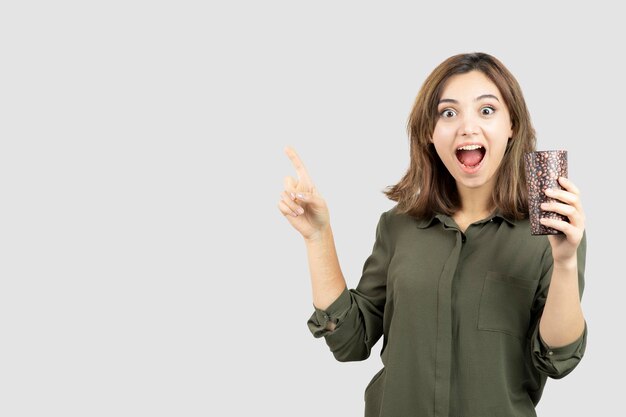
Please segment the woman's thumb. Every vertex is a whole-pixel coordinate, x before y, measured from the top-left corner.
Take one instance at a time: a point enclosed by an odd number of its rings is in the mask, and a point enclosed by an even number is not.
[[[312,197],[312,193],[306,192],[296,192],[295,194],[296,198],[305,201],[311,201],[313,196]]]
[[[296,199],[308,204],[312,204],[314,206],[319,206],[324,205],[323,199],[314,189],[312,192],[296,191],[295,195]]]

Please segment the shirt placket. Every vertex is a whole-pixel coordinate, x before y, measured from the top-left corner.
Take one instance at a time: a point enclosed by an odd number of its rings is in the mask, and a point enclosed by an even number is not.
[[[443,228],[449,231],[455,233],[456,242],[454,248],[446,261],[442,272],[439,279],[437,295],[437,334],[436,343],[434,417],[447,417],[449,416],[452,351],[452,289],[453,281],[457,268],[463,243],[465,240],[465,235],[457,228],[451,225],[444,224]]]

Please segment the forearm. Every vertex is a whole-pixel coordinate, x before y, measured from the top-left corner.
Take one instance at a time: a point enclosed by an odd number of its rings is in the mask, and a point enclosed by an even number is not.
[[[305,240],[307,250],[312,287],[313,299],[313,303],[315,307],[323,310],[329,306],[339,297],[346,287],[346,283],[340,268],[335,246],[332,230],[329,225],[327,229],[314,238]]]
[[[540,324],[540,334],[545,343],[554,348],[567,345],[578,339],[583,333],[585,324],[581,306],[578,279],[578,270],[575,258],[567,263],[555,263],[553,269],[550,285]]]

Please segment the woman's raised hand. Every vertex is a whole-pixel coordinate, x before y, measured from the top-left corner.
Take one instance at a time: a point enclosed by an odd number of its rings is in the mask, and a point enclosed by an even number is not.
[[[296,171],[298,179],[296,180],[290,176],[285,177],[284,182],[284,190],[281,194],[281,199],[278,205],[279,209],[297,231],[306,239],[312,239],[320,235],[320,233],[328,229],[330,223],[329,212],[325,201],[317,191],[304,165],[295,151],[291,147],[286,147],[285,152],[290,159]]]

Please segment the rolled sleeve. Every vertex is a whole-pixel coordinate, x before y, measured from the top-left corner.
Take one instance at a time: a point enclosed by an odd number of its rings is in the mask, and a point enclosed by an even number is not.
[[[587,326],[585,322],[584,331],[580,337],[575,341],[565,346],[552,348],[547,345],[543,340],[539,332],[539,325],[536,326],[532,336],[532,362],[536,369],[554,379],[558,379],[562,378],[574,370],[581,360],[584,354],[586,348],[587,334]]]
[[[349,310],[351,305],[351,300],[348,288],[344,290],[340,296],[325,310],[319,309],[313,305],[314,311],[307,323],[308,326],[314,337],[318,338],[323,337],[334,331],[327,329],[328,321],[336,324],[335,332]]]

